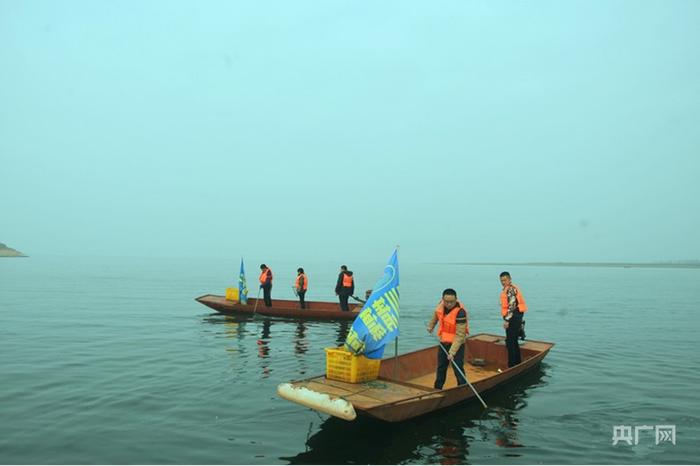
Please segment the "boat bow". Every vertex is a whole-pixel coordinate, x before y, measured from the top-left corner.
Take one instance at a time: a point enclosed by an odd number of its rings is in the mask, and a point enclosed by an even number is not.
[[[289,383],[283,383],[278,386],[277,391],[280,397],[318,411],[350,421],[354,420],[357,416],[353,404],[339,397],[331,396],[327,394],[317,392],[304,387],[295,386]]]

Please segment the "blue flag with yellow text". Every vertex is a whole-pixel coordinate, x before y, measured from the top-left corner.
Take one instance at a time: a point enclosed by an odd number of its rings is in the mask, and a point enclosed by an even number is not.
[[[247,294],[248,292],[245,274],[243,259],[241,257],[240,269],[238,281],[239,297],[241,304],[247,304]]]
[[[384,269],[384,275],[376,284],[370,296],[355,320],[345,342],[345,348],[355,354],[362,354],[371,359],[379,359],[383,356],[385,345],[399,335],[399,271],[397,253],[396,249]]]

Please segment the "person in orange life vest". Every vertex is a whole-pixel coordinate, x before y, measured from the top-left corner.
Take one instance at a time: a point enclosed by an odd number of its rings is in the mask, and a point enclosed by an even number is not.
[[[433,388],[442,389],[446,379],[447,369],[452,361],[464,374],[464,353],[465,349],[464,340],[469,333],[467,309],[457,298],[457,294],[454,289],[448,288],[443,291],[442,298],[435,310],[432,318],[426,328],[430,334],[438,323],[438,337],[442,346],[448,354],[438,347],[436,379]],[[464,385],[466,381],[456,368],[452,367],[459,386]]]
[[[348,300],[350,296],[354,294],[354,283],[353,272],[348,270],[346,265],[341,265],[340,272],[335,289],[336,294],[339,298],[341,311],[349,311]]]
[[[501,314],[504,321],[503,327],[506,331],[506,345],[508,353],[508,367],[513,367],[521,362],[521,354],[518,339],[522,331],[522,338],[525,338],[523,327],[523,315],[527,310],[527,306],[520,290],[517,286],[512,283],[510,273],[505,271],[500,274],[500,281],[503,287],[500,297],[501,309]]]
[[[261,273],[259,277],[260,287],[263,291],[264,297],[264,302],[266,307],[272,307],[271,292],[273,276],[271,269],[264,264],[260,264]]]
[[[305,309],[305,295],[308,288],[308,279],[302,267],[297,269],[298,274],[296,278],[295,285],[295,290],[299,298],[300,304],[301,309]]]

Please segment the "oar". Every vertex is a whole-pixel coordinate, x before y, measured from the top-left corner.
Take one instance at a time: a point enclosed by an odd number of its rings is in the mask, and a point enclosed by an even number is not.
[[[468,379],[453,359],[451,361],[455,368],[458,372],[465,380],[485,409],[489,408],[479,394],[468,380]],[[443,346],[438,337],[436,336],[440,347],[445,354],[449,357],[449,353],[447,351]],[[466,347],[466,342],[464,344]]]
[[[259,288],[256,300],[254,307],[253,317],[255,317],[256,313],[256,309],[259,301],[260,293],[262,289],[263,288]]]
[[[363,304],[367,302],[366,301],[359,298],[353,295],[351,295],[351,299],[352,298],[358,302]]]

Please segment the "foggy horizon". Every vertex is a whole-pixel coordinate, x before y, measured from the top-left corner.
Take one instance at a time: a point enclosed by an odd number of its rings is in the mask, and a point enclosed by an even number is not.
[[[438,5],[410,2],[320,4],[311,2],[260,4],[245,2],[27,2],[0,0],[0,55],[4,64],[0,79],[0,213],[0,242],[25,254],[144,257],[267,258],[256,262],[292,261],[385,262],[398,243],[401,260],[416,262],[635,262],[699,260],[700,164],[700,53],[700,2],[686,1],[536,3],[449,2]]]

